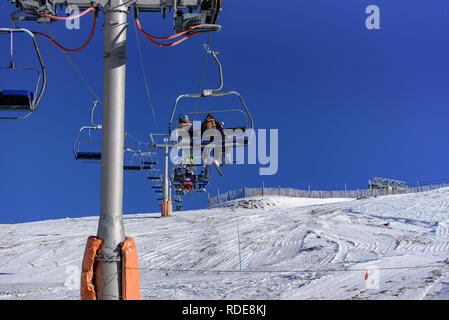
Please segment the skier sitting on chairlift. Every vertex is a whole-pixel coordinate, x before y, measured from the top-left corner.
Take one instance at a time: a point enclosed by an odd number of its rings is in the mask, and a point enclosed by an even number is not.
[[[179,123],[178,127],[179,129],[188,131],[191,135],[190,131],[192,130],[192,125],[189,119],[188,115],[184,115],[183,117],[179,119]],[[189,148],[185,149],[183,149],[182,152],[183,163],[188,164],[192,164],[193,162],[193,152],[194,151]]]
[[[213,129],[222,129],[224,128],[224,124],[225,123],[216,121],[214,117],[209,113],[202,124],[201,128],[202,136],[206,130]],[[206,155],[204,153],[203,156],[203,162],[205,167],[212,163],[217,169],[218,171],[220,165],[219,160],[215,154],[214,155],[214,150],[212,150],[213,155],[213,159],[207,159]],[[222,135],[223,135],[223,131],[220,131]],[[220,175],[222,175],[221,172]]]
[[[192,127],[192,125],[189,119],[188,115],[184,115],[183,117],[179,119],[179,124],[178,128],[181,129],[183,129],[189,131]]]
[[[206,117],[203,123],[201,128],[202,134],[207,130],[210,129],[223,129],[224,125],[223,122],[220,122],[216,121],[214,117],[209,113]]]

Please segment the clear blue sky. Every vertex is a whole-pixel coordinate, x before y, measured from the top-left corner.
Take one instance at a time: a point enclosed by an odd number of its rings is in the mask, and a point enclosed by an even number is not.
[[[224,167],[225,178],[216,177],[209,189],[213,196],[219,190],[258,186],[264,181],[266,186],[279,186],[319,189],[365,188],[370,178],[380,176],[404,180],[411,184],[449,180],[447,165],[449,161],[447,118],[449,114],[449,3],[443,0],[427,1],[412,0],[405,2],[386,0],[364,1],[325,0],[283,1],[284,7],[275,6],[272,1],[225,1],[218,22],[224,26],[221,32],[212,35],[211,46],[221,53],[226,89],[240,91],[253,114],[256,128],[279,128],[279,172],[273,176],[258,176],[258,165],[241,165]],[[60,50],[44,39],[38,39],[48,73],[47,89],[37,112],[24,121],[1,121],[0,126],[0,224],[67,217],[94,216],[99,214],[100,166],[78,163],[72,156],[72,143],[79,128],[88,123],[91,104],[94,98],[71,67]],[[207,35],[199,35],[174,48],[157,48],[141,38],[151,93],[160,131],[166,130],[173,102],[180,93],[198,91]],[[142,140],[148,140],[148,133],[156,130],[147,101],[139,63],[134,29],[130,18],[128,54],[126,105],[126,129]],[[93,41],[84,51],[69,55],[98,94],[102,92],[102,14],[100,13]],[[157,212],[159,207],[144,174],[125,172],[124,189],[124,213]],[[90,16],[84,16],[81,22],[81,30],[67,30],[63,22],[54,23],[50,28],[58,40],[68,47],[78,47],[86,38],[90,29]],[[163,35],[172,32],[171,19],[162,20],[159,14],[141,14],[142,24],[149,33]],[[381,12],[381,30],[366,30],[365,25],[365,8],[371,4],[379,5]],[[0,78],[0,88],[20,88],[22,84],[30,85],[28,74],[21,77],[5,72]],[[18,62],[35,65],[29,44],[19,39],[16,49]],[[0,4],[0,27],[10,27],[9,14],[16,8],[4,0]],[[203,194],[185,198],[185,209],[207,206],[207,196]],[[210,59],[206,68],[205,86],[216,87],[216,67]],[[1,39],[1,64],[8,64],[7,40]],[[45,32],[43,27],[34,23],[22,23],[22,27]]]

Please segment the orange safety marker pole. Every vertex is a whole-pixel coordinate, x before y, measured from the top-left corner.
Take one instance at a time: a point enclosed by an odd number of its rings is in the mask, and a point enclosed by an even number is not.
[[[163,199],[161,202],[161,216],[165,216],[165,203]]]

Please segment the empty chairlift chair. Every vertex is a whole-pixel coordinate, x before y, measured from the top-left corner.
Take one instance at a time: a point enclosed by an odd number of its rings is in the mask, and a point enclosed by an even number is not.
[[[101,161],[101,136],[102,124],[94,124],[93,116],[95,108],[100,101],[96,100],[91,110],[91,114],[90,125],[81,127],[78,132],[73,144],[73,154],[76,160],[88,162],[97,162]],[[88,136],[83,139],[81,139],[84,135]]]
[[[143,152],[140,150],[133,150],[125,149],[125,151],[131,151],[132,153],[131,159],[129,161],[128,165],[125,165],[124,168],[125,171],[137,171],[150,170],[150,171],[154,169],[153,165],[157,165],[156,161],[150,161],[147,159],[148,157],[151,159],[155,156],[151,153]]]
[[[36,41],[33,33],[26,29],[14,29],[0,28],[0,35],[6,34],[10,36],[10,62],[8,66],[0,66],[0,70],[25,71],[31,71],[36,74],[36,82],[35,87],[31,90],[20,88],[0,88],[0,111],[6,111],[13,112],[14,115],[9,117],[0,116],[0,119],[23,119],[27,117],[36,110],[45,89],[46,83],[46,74],[44,64]],[[17,66],[14,60],[14,35],[17,33],[23,33],[27,35],[31,38],[40,67],[40,70],[32,67]]]

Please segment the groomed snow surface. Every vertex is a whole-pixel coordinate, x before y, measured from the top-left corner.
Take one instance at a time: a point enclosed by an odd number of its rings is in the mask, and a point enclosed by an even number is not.
[[[160,213],[124,215],[126,235],[134,237],[138,250],[142,299],[449,299],[449,188],[415,194],[397,195],[358,200],[338,199],[307,199],[276,197],[261,197],[236,200],[211,209],[181,212],[176,212],[169,218],[160,218]],[[0,299],[79,299],[79,271],[87,237],[96,233],[98,217],[66,219],[0,226]],[[369,273],[366,281],[366,270],[374,267],[379,269]],[[239,237],[242,272],[240,272]]]

